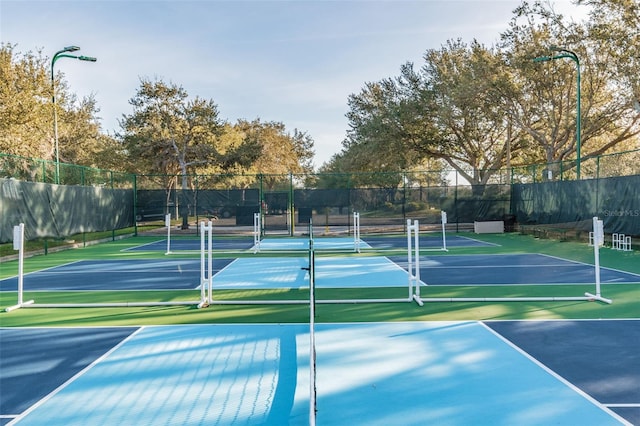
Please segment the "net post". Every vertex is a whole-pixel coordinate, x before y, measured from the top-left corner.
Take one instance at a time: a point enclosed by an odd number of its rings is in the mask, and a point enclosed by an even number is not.
[[[24,229],[24,223],[21,223],[13,227],[13,249],[18,251],[18,275],[17,304],[9,307],[5,308],[5,312],[10,312],[26,305],[33,304],[34,300],[30,300],[24,303],[24,297],[23,293],[24,289]]]
[[[415,286],[415,295],[420,299],[420,269],[419,246],[419,224],[418,220],[414,220],[414,248],[415,252],[414,257],[414,264],[415,272],[414,276]]]
[[[412,229],[411,220],[407,218],[407,267],[409,275],[408,279],[409,281],[409,298],[412,298],[414,296],[413,285],[413,261],[412,244],[413,246],[412,239]]]
[[[165,255],[167,255],[171,254],[170,245],[171,237],[170,233],[171,225],[171,215],[172,214],[168,213],[165,216],[165,225],[167,228],[167,249]]]
[[[200,223],[200,265],[201,275],[200,280],[201,294],[200,303],[198,306],[198,308],[204,307],[206,303],[206,298],[205,271],[205,225],[203,220]]]
[[[414,220],[413,225],[410,219],[407,219],[407,251],[409,283],[409,301],[415,301],[418,305],[423,306],[420,294],[420,271],[419,248],[419,224],[418,220]]]
[[[599,220],[596,215],[593,219],[593,237],[594,257],[595,279],[595,285],[596,289],[595,294],[585,293],[585,296],[587,296],[594,300],[597,300],[606,303],[611,304],[613,300],[602,297],[601,292],[600,264],[599,253],[599,248],[604,242],[604,236],[603,221]]]
[[[442,236],[443,250],[444,251],[448,251],[446,244],[446,233],[447,215],[446,211],[441,211]]]
[[[253,228],[254,244],[253,250],[255,254],[256,253],[260,251],[260,243],[261,221],[261,216],[259,212],[258,213],[254,213],[254,224]]]
[[[208,307],[212,301],[212,273],[213,269],[212,260],[212,221],[209,221],[205,226],[205,222],[201,220],[200,225],[200,264],[201,274],[200,283],[201,293],[198,308]]]
[[[208,236],[207,259],[208,257],[208,274],[207,278],[208,290],[208,303],[211,303],[213,300],[212,290],[213,272],[212,247],[212,234],[213,226],[212,221],[209,221],[207,226]]]
[[[354,251],[358,253],[360,253],[360,216],[359,212],[353,212],[354,234]]]

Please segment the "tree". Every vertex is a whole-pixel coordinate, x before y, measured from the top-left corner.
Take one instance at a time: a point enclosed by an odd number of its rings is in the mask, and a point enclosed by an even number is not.
[[[53,136],[53,125],[52,92],[49,61],[41,52],[20,54],[15,52],[13,45],[3,43],[0,47],[0,152],[27,157],[49,160],[55,160],[55,150]],[[62,74],[58,73],[55,80],[56,92],[56,106],[58,110],[59,156],[61,161],[71,163],[104,168],[113,165],[102,163],[99,158],[108,158],[101,155],[106,146],[114,147],[114,139],[101,133],[97,116],[98,110],[94,97],[89,97],[79,100],[70,92]]]
[[[289,174],[311,173],[312,169],[313,149],[314,141],[307,133],[294,129],[293,133],[288,132],[284,124],[279,122],[268,122],[264,123],[257,119],[250,122],[245,120],[239,120],[235,126],[242,134],[246,142],[259,147],[259,155],[250,167],[244,169],[246,173],[262,175],[267,188],[272,189],[277,183],[287,179]]]
[[[197,167],[216,165],[225,170],[237,164],[248,166],[257,158],[258,153],[250,142],[231,147],[225,145],[222,137],[226,124],[220,119],[217,107],[213,100],[207,100],[197,97],[189,101],[187,92],[180,86],[160,80],[153,81],[143,78],[135,96],[129,101],[134,110],[132,114],[124,116],[121,125],[123,131],[122,140],[127,153],[135,162],[135,172],[151,174],[181,175],[183,199],[182,226],[188,229],[188,215],[186,194],[189,186],[188,175],[195,172]]]
[[[51,86],[46,67],[47,59],[39,52],[20,55],[14,52],[14,46],[3,43],[0,47],[0,152],[29,157],[42,158],[53,158],[51,92]]]
[[[590,38],[598,43],[598,50],[606,52],[608,64],[612,65],[612,77],[616,79],[624,92],[636,106],[636,112],[640,113],[640,52],[640,4],[636,0],[578,0],[577,3],[591,6],[587,28]]]
[[[412,64],[404,64],[399,77],[368,84],[360,94],[349,96],[349,117],[350,127],[347,139],[343,144],[345,151],[342,160],[348,159],[357,167],[368,166],[383,170],[407,169],[427,159],[441,159],[463,175],[480,194],[483,187],[500,168],[508,164],[511,153],[516,153],[526,145],[526,139],[517,130],[512,130],[510,117],[501,105],[499,86],[506,87],[509,76],[498,52],[484,47],[475,41],[469,46],[458,40],[449,42],[440,50],[429,50],[424,55],[425,63],[419,72],[414,71]]]
[[[545,62],[534,62],[532,58],[544,56],[557,56],[557,52],[549,50],[549,46],[557,45],[575,52],[580,61],[581,71],[581,157],[586,158],[599,155],[609,151],[637,135],[640,130],[637,125],[640,117],[630,109],[630,98],[622,93],[612,74],[606,55],[598,49],[598,43],[591,39],[580,24],[571,22],[539,2],[524,3],[517,9],[508,29],[502,36],[502,45],[506,60],[513,70],[513,81],[517,88],[504,97],[510,115],[518,126],[532,138],[536,146],[539,157],[534,157],[535,162],[544,161],[553,172],[557,175],[565,165],[574,166],[577,151],[576,130],[577,67],[573,61],[562,58]]]
[[[434,93],[435,112],[434,117],[440,132],[443,136],[443,140],[436,144],[432,143],[424,146],[425,155],[443,159],[471,184],[476,195],[482,194],[484,186],[503,168],[528,145],[528,140],[513,124],[511,115],[503,106],[503,96],[512,92],[511,76],[508,72],[499,51],[494,48],[488,48],[474,40],[468,45],[460,40],[450,41],[439,50],[429,50],[425,55],[425,63],[422,69],[425,81]]]

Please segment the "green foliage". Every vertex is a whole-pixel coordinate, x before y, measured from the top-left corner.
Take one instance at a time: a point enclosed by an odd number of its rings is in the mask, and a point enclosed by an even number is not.
[[[329,171],[364,170],[402,170],[422,159],[442,159],[473,185],[483,185],[495,180],[495,171],[513,164],[547,163],[549,168],[575,158],[577,152],[576,135],[576,66],[571,61],[557,60],[540,63],[532,61],[534,57],[549,55],[549,45],[564,46],[576,52],[581,61],[582,81],[581,145],[583,158],[610,152],[615,148],[639,149],[640,110],[631,108],[635,104],[640,109],[640,76],[638,72],[640,15],[638,3],[632,0],[584,0],[594,6],[588,23],[575,23],[558,14],[546,3],[525,1],[516,10],[499,46],[488,48],[475,41],[467,44],[460,40],[449,40],[439,49],[427,49],[422,67],[416,71],[411,63],[402,65],[399,76],[365,84],[361,92],[349,96],[349,130],[341,151],[322,170]]]
[[[49,61],[41,52],[20,54],[15,52],[13,44],[1,44],[0,52],[0,152],[4,153],[48,160],[55,160],[55,153],[53,131],[52,86]],[[59,157],[62,162],[102,167],[118,164],[119,159],[115,154],[115,141],[110,137],[101,133],[97,117],[98,107],[94,98],[90,97],[79,100],[71,93],[64,80],[58,75],[55,80],[56,102],[58,125]],[[109,155],[102,155],[108,149]],[[114,161],[105,163],[108,158]]]
[[[125,115],[122,123],[123,133],[123,144],[130,157],[136,159],[135,172],[146,174],[156,173],[177,174],[186,174],[196,166],[222,161],[222,156],[217,148],[223,124],[218,117],[217,107],[213,102],[197,98],[189,101],[187,92],[181,87],[175,84],[143,79],[135,96],[129,101],[134,110],[132,114]]]
[[[624,96],[631,102],[640,103],[640,58],[640,13],[640,4],[635,0],[583,0],[578,2],[592,6],[587,27],[590,38],[598,42],[598,49],[606,53],[608,62],[611,66],[612,76],[622,87]]]
[[[495,171],[506,164],[508,155],[515,155],[527,145],[521,132],[511,131],[507,113],[500,101],[501,92],[495,88],[504,85],[508,78],[500,53],[474,42],[468,46],[459,40],[449,42],[440,50],[428,50],[425,55],[425,63],[419,71],[415,71],[412,64],[403,65],[400,77],[367,84],[360,94],[350,96],[349,103],[351,110],[347,115],[350,121],[350,129],[341,160],[360,169],[373,166],[383,170],[407,169],[413,164],[430,159],[441,159],[460,172],[466,179],[475,184],[485,184]]]
[[[570,22],[538,2],[531,5],[525,2],[517,9],[508,29],[502,36],[502,45],[507,62],[513,69],[513,82],[517,88],[506,100],[510,115],[519,128],[525,131],[534,141],[537,155],[528,162],[546,162],[555,175],[561,172],[555,166],[563,161],[576,158],[577,152],[576,134],[577,116],[577,64],[570,58],[562,57],[562,51],[549,49],[554,45],[574,52],[578,59],[581,73],[581,154],[583,158],[605,153],[633,138],[640,132],[639,122],[640,116],[631,109],[628,95],[622,96],[621,86],[616,83],[609,56],[601,47],[601,41],[590,36],[587,26],[574,22]],[[535,57],[555,58],[541,62],[532,61]]]
[[[39,52],[35,53],[29,52],[21,55],[15,52],[13,45],[3,43],[0,47],[0,152],[22,156],[48,159],[53,158],[53,121],[51,103],[51,85],[47,70],[47,59]]]

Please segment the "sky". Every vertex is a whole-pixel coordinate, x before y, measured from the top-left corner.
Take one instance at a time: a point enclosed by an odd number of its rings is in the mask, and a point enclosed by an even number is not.
[[[423,63],[423,55],[428,49],[440,49],[447,40],[459,38],[468,43],[475,39],[488,46],[498,41],[500,33],[506,29],[520,0],[264,0],[254,1],[190,0],[68,0],[62,1],[0,0],[0,42],[15,45],[14,52],[22,53],[41,50],[48,59],[63,47],[75,45],[82,49],[74,54],[97,57],[95,64],[62,57],[55,63],[55,73],[62,72],[71,92],[79,98],[93,95],[96,99],[103,132],[113,135],[120,130],[119,119],[134,112],[128,101],[136,94],[142,78],[174,83],[184,88],[190,96],[213,100],[218,106],[221,118],[232,123],[240,119],[282,122],[291,133],[295,128],[310,135],[315,142],[315,166],[320,166],[341,150],[348,126],[348,97],[361,91],[367,83],[398,76],[402,65],[412,61],[418,69]],[[585,9],[566,0],[554,0],[554,8],[561,13],[579,17]]]

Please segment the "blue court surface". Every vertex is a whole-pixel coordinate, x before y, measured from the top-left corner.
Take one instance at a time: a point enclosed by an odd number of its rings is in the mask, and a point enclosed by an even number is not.
[[[259,246],[260,251],[267,251],[271,250],[276,251],[280,250],[291,251],[301,251],[310,249],[309,238],[265,238],[260,241]],[[355,238],[323,237],[313,239],[313,246],[314,250],[343,250],[356,251],[356,243]],[[359,243],[359,247],[362,249],[372,248],[362,239]]]
[[[260,241],[259,246],[259,250],[270,251],[303,251],[309,249],[309,238],[265,238]],[[254,243],[253,238],[212,238],[212,250],[249,250],[257,248]],[[321,250],[347,250],[354,251],[356,246],[354,238],[343,238],[322,237],[314,239],[314,249]],[[200,251],[201,247],[201,239],[172,239],[170,243],[170,251]],[[164,239],[131,248],[127,251],[167,251],[167,241]],[[365,242],[360,240],[360,248],[372,248]],[[404,242],[404,247],[406,247],[406,238]]]
[[[298,251],[309,249],[309,238],[274,238],[266,237],[260,241],[260,250],[269,250]],[[360,239],[359,249],[399,249],[407,247],[407,238],[402,236],[365,236]],[[353,237],[315,237],[314,242],[314,249],[321,250],[354,250],[356,245]],[[235,238],[218,238],[214,236],[212,240],[212,250],[247,250],[254,249],[254,238],[241,237]],[[447,248],[466,247],[489,247],[496,245],[467,237],[453,235],[445,237]],[[201,239],[174,239],[170,240],[170,251],[200,251]],[[425,250],[439,250],[443,248],[442,236],[428,235],[422,234],[419,238],[420,247]],[[126,251],[167,251],[167,240],[163,239],[128,249]]]
[[[459,255],[421,256],[420,273],[422,283],[428,285],[517,285],[590,284],[595,283],[594,266],[540,254],[501,254],[497,255]],[[168,258],[155,260],[108,260],[80,261],[27,274],[24,279],[25,289],[30,291],[63,290],[157,290],[198,289],[201,282],[200,260]],[[213,289],[247,289],[304,288],[309,286],[308,255],[296,257],[271,257],[213,258]],[[407,256],[324,256],[316,256],[316,288],[349,288],[408,287]],[[640,282],[640,275],[601,267],[601,283],[631,284]],[[0,291],[17,291],[17,276],[0,280]]]
[[[212,248],[216,250],[247,250],[253,247],[254,243],[253,238],[244,237],[242,238],[220,238],[212,237]],[[170,251],[200,251],[201,247],[201,242],[200,238],[187,239],[179,238],[171,238],[169,246]],[[130,248],[124,251],[167,251],[167,239],[160,240]]]
[[[164,259],[160,260],[105,260],[79,261],[27,274],[24,277],[24,288],[29,291],[76,290],[159,290],[182,289],[197,289],[201,282],[200,260],[190,259]],[[17,277],[0,280],[0,291],[17,291],[18,282]],[[232,259],[220,259],[216,258],[213,262],[213,268],[215,272],[225,267]]]
[[[238,258],[214,276],[213,287],[219,289],[243,289],[296,288],[309,287],[309,274],[304,268],[308,268],[309,262],[307,257],[290,258],[280,257],[260,257],[258,258]],[[315,284],[317,288],[392,287],[408,287],[409,273],[383,255],[371,257],[316,257],[315,264]]]
[[[602,426],[628,424],[640,419],[640,398],[640,328],[635,320],[618,321],[444,322],[421,322],[316,324],[317,425],[561,425]],[[13,421],[20,425],[309,425],[310,377],[310,337],[308,324],[266,325],[188,325],[111,328],[1,328],[0,415],[4,424]],[[549,340],[566,343],[557,348],[547,344]],[[597,343],[604,340],[608,346],[603,352]]]
[[[386,249],[407,248],[407,238],[398,236],[394,237],[380,236],[368,236],[363,239],[374,249]],[[446,235],[446,248],[481,247],[495,247],[495,244],[482,241],[468,237],[456,235]],[[419,245],[422,250],[442,250],[444,245],[441,235],[433,234],[423,234],[419,234]]]
[[[530,284],[584,284],[595,283],[595,266],[541,254],[499,254],[497,255],[457,255],[435,256],[420,256],[420,276],[422,281],[428,285],[507,285]],[[607,268],[601,268],[601,283],[640,283],[640,275]],[[406,267],[408,259],[398,256],[389,258],[401,266]]]

